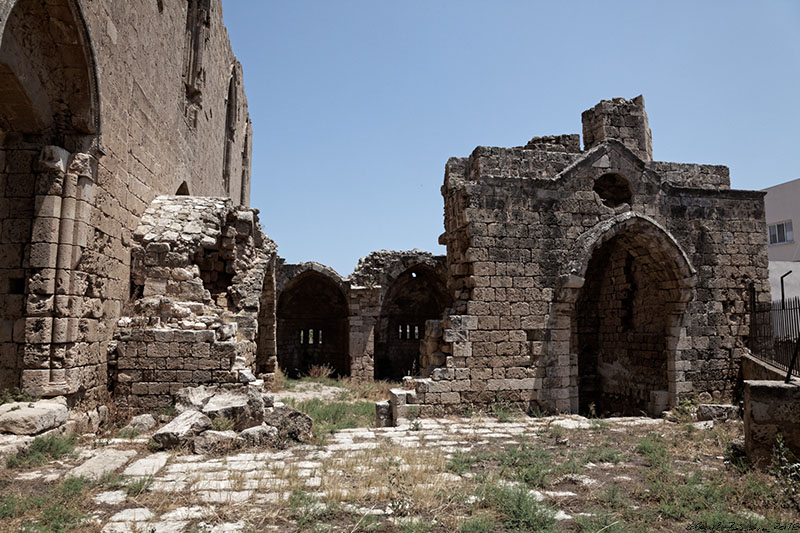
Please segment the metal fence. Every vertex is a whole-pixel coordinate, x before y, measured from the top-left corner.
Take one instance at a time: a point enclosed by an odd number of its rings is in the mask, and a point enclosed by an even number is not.
[[[754,356],[788,372],[795,350],[795,346],[800,338],[800,297],[774,301],[770,304],[756,302],[754,292],[751,292],[751,300],[750,349]],[[793,375],[800,377],[800,365],[796,361],[792,370]]]

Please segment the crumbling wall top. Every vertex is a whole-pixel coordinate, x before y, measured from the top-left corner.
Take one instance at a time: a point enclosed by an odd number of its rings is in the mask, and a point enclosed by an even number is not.
[[[294,279],[298,276],[306,272],[315,272],[327,277],[337,285],[341,287],[346,283],[346,279],[332,268],[314,261],[299,263],[283,263],[284,259],[280,259],[280,263],[276,270],[276,288],[277,292],[281,291]]]
[[[350,278],[351,284],[358,286],[383,286],[403,272],[412,266],[423,264],[435,269],[445,264],[445,256],[435,256],[431,253],[417,249],[407,251],[393,251],[385,250],[375,251],[360,259],[356,268]]]
[[[624,98],[614,98],[610,100],[603,100],[590,109],[582,113],[584,148],[588,150],[607,139],[617,139],[632,151],[645,162],[653,160],[652,143],[652,135],[647,118],[643,96],[639,95],[635,98],[628,100]]]
[[[577,134],[561,134],[563,135],[541,136],[534,137],[525,145],[525,149],[537,150],[551,152],[562,152],[581,153],[580,142],[580,136]]]

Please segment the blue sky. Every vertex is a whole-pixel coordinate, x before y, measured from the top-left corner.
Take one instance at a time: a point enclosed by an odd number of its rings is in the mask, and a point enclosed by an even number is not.
[[[347,276],[361,257],[376,249],[422,249],[444,254],[436,239],[443,231],[443,204],[440,192],[445,163],[450,156],[468,156],[477,145],[519,146],[535,135],[581,133],[580,113],[605,98],[644,95],[653,138],[655,160],[729,165],[733,188],[758,189],[800,177],[800,1],[514,1],[482,2],[468,0],[336,1],[223,0],[224,19],[236,54],[242,64],[254,134],[251,205],[261,210],[261,224],[288,262],[316,260]]]

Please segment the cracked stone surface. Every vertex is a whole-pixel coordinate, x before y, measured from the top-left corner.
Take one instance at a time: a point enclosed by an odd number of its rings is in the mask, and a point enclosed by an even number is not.
[[[535,418],[523,417],[502,423],[490,418],[421,419],[413,424],[393,428],[351,429],[332,434],[324,445],[300,445],[283,450],[257,448],[210,456],[178,451],[150,453],[140,446],[136,450],[115,448],[124,444],[110,445],[98,451],[89,449],[79,452],[81,465],[48,466],[24,474],[26,480],[57,479],[78,473],[98,477],[104,472],[122,471],[123,479],[139,479],[143,476],[153,476],[145,499],[128,496],[124,490],[105,491],[95,496],[93,500],[97,507],[92,513],[103,533],[150,531],[184,533],[204,523],[213,531],[251,531],[254,526],[271,531],[266,525],[256,526],[267,505],[284,505],[294,490],[301,488],[320,505],[328,498],[348,498],[347,488],[337,484],[337,479],[372,475],[381,463],[393,464],[398,472],[406,472],[413,466],[405,462],[400,446],[450,457],[454,453],[478,452],[485,446],[509,446],[519,444],[521,438],[529,442],[541,440],[552,427],[572,427],[574,431],[595,431],[585,428],[585,420],[572,414],[557,417]],[[584,473],[563,475],[546,490],[528,490],[531,495],[553,510],[556,520],[568,524],[580,515],[570,504],[580,493],[600,487],[610,478],[624,482],[631,479],[617,472],[635,466],[620,462],[615,465],[586,463]],[[474,476],[470,473],[440,472],[430,476],[429,485],[456,489]],[[639,421],[633,418],[605,419],[605,431],[612,431],[634,425],[657,429],[671,423],[660,420]],[[393,510],[383,504],[373,507],[343,503],[351,512],[394,520]],[[358,463],[360,456],[372,457],[366,465]],[[472,496],[474,505],[480,505],[480,497]],[[507,486],[518,486],[518,482],[506,481]]]

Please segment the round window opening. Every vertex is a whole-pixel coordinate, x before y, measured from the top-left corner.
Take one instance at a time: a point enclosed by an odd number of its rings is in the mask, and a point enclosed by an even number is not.
[[[630,204],[632,199],[632,192],[630,184],[627,179],[618,174],[609,173],[601,176],[596,180],[593,189],[600,197],[605,205],[609,207],[616,207],[625,203]]]

